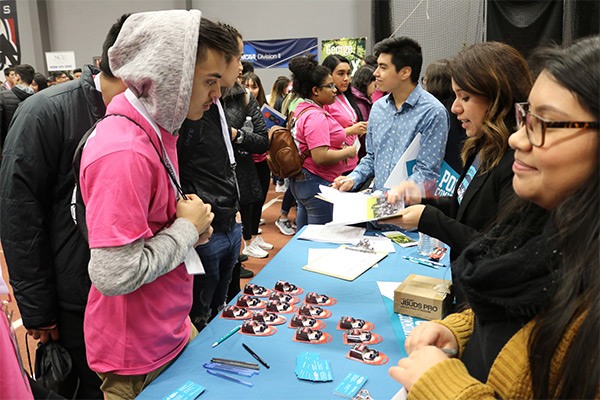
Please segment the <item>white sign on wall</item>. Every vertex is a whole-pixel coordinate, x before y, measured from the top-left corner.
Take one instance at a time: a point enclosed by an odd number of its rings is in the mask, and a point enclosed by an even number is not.
[[[61,71],[72,70],[77,68],[75,60],[75,53],[72,51],[68,51],[64,52],[46,52],[45,54],[48,71]]]

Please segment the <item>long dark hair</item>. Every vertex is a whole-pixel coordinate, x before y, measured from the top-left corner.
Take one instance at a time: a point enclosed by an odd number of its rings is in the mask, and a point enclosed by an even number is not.
[[[257,98],[256,98],[258,103],[260,107],[267,103],[265,92],[259,76],[256,73],[252,72],[248,72],[242,75],[242,81],[245,85],[249,80],[253,80],[251,81],[258,86],[259,90]]]
[[[529,357],[534,398],[566,398],[579,399],[596,398],[600,389],[600,347],[598,342],[600,338],[600,274],[598,270],[598,259],[600,252],[599,182],[600,177],[597,165],[592,177],[575,193],[562,202],[552,213],[558,228],[559,245],[562,252],[563,266],[559,274],[557,290],[548,307],[538,317],[529,342]],[[575,95],[582,107],[598,119],[599,115],[600,83],[600,35],[575,42],[572,46],[565,48],[554,47],[540,51],[533,57],[533,63],[538,65],[558,83]],[[564,335],[572,324],[579,319],[581,326],[572,339],[572,343],[554,376],[552,372],[553,357],[559,348]]]
[[[483,120],[482,131],[479,135],[467,139],[464,143],[461,153],[461,157],[464,165],[472,153],[479,152],[482,172],[489,171],[500,162],[508,146],[508,138],[516,127],[514,112],[514,103],[526,101],[532,85],[531,75],[526,61],[517,50],[505,44],[497,42],[475,44],[460,52],[449,62],[450,74],[458,86],[468,92],[483,97],[491,103]]]
[[[330,70],[332,75],[336,67],[341,63],[347,63],[350,67],[351,65],[350,61],[345,57],[341,55],[337,54],[328,55],[323,61],[322,65],[326,67]],[[338,93],[345,96],[349,103],[356,113],[358,121],[363,121],[364,119],[360,110],[352,93],[351,86],[351,82],[347,89],[344,93],[340,92]]]

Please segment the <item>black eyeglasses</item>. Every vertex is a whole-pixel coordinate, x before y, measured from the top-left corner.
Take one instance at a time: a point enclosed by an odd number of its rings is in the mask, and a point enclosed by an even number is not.
[[[543,118],[530,112],[528,102],[515,103],[516,121],[519,129],[525,126],[528,139],[533,146],[538,147],[542,147],[545,142],[546,128],[561,128],[598,129],[599,125],[598,122],[590,121],[552,121]]]
[[[321,85],[317,86],[320,88],[328,88],[335,91],[337,88],[334,82],[329,84]]]

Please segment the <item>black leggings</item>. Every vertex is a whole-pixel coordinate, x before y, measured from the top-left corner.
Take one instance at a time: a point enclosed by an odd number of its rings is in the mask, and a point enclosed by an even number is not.
[[[254,163],[261,186],[262,196],[262,200],[260,201],[239,206],[242,219],[243,229],[243,240],[250,240],[252,236],[258,234],[258,229],[264,203],[269,189],[270,181],[270,171],[266,161]]]

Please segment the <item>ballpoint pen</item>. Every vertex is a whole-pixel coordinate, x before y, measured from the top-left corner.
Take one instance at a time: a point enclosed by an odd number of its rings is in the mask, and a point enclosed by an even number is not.
[[[444,264],[428,259],[421,258],[408,256],[404,256],[404,258],[409,260],[418,261],[424,262],[435,266],[442,267],[444,266]]]
[[[225,335],[212,344],[213,349],[215,347],[230,337],[238,331],[240,330],[241,326],[242,325],[238,325],[230,331]]]
[[[436,269],[440,268],[439,267],[426,261],[410,258],[406,256],[404,256],[402,257],[410,262],[412,262],[421,265],[431,268]]]
[[[242,343],[242,345],[244,348],[249,353],[258,361],[264,366],[268,369],[271,367],[260,357],[248,346],[246,344]]]
[[[216,371],[208,369],[207,368],[207,372],[212,375],[235,382],[242,384],[249,387],[253,387],[253,383],[245,381],[235,377]]]

